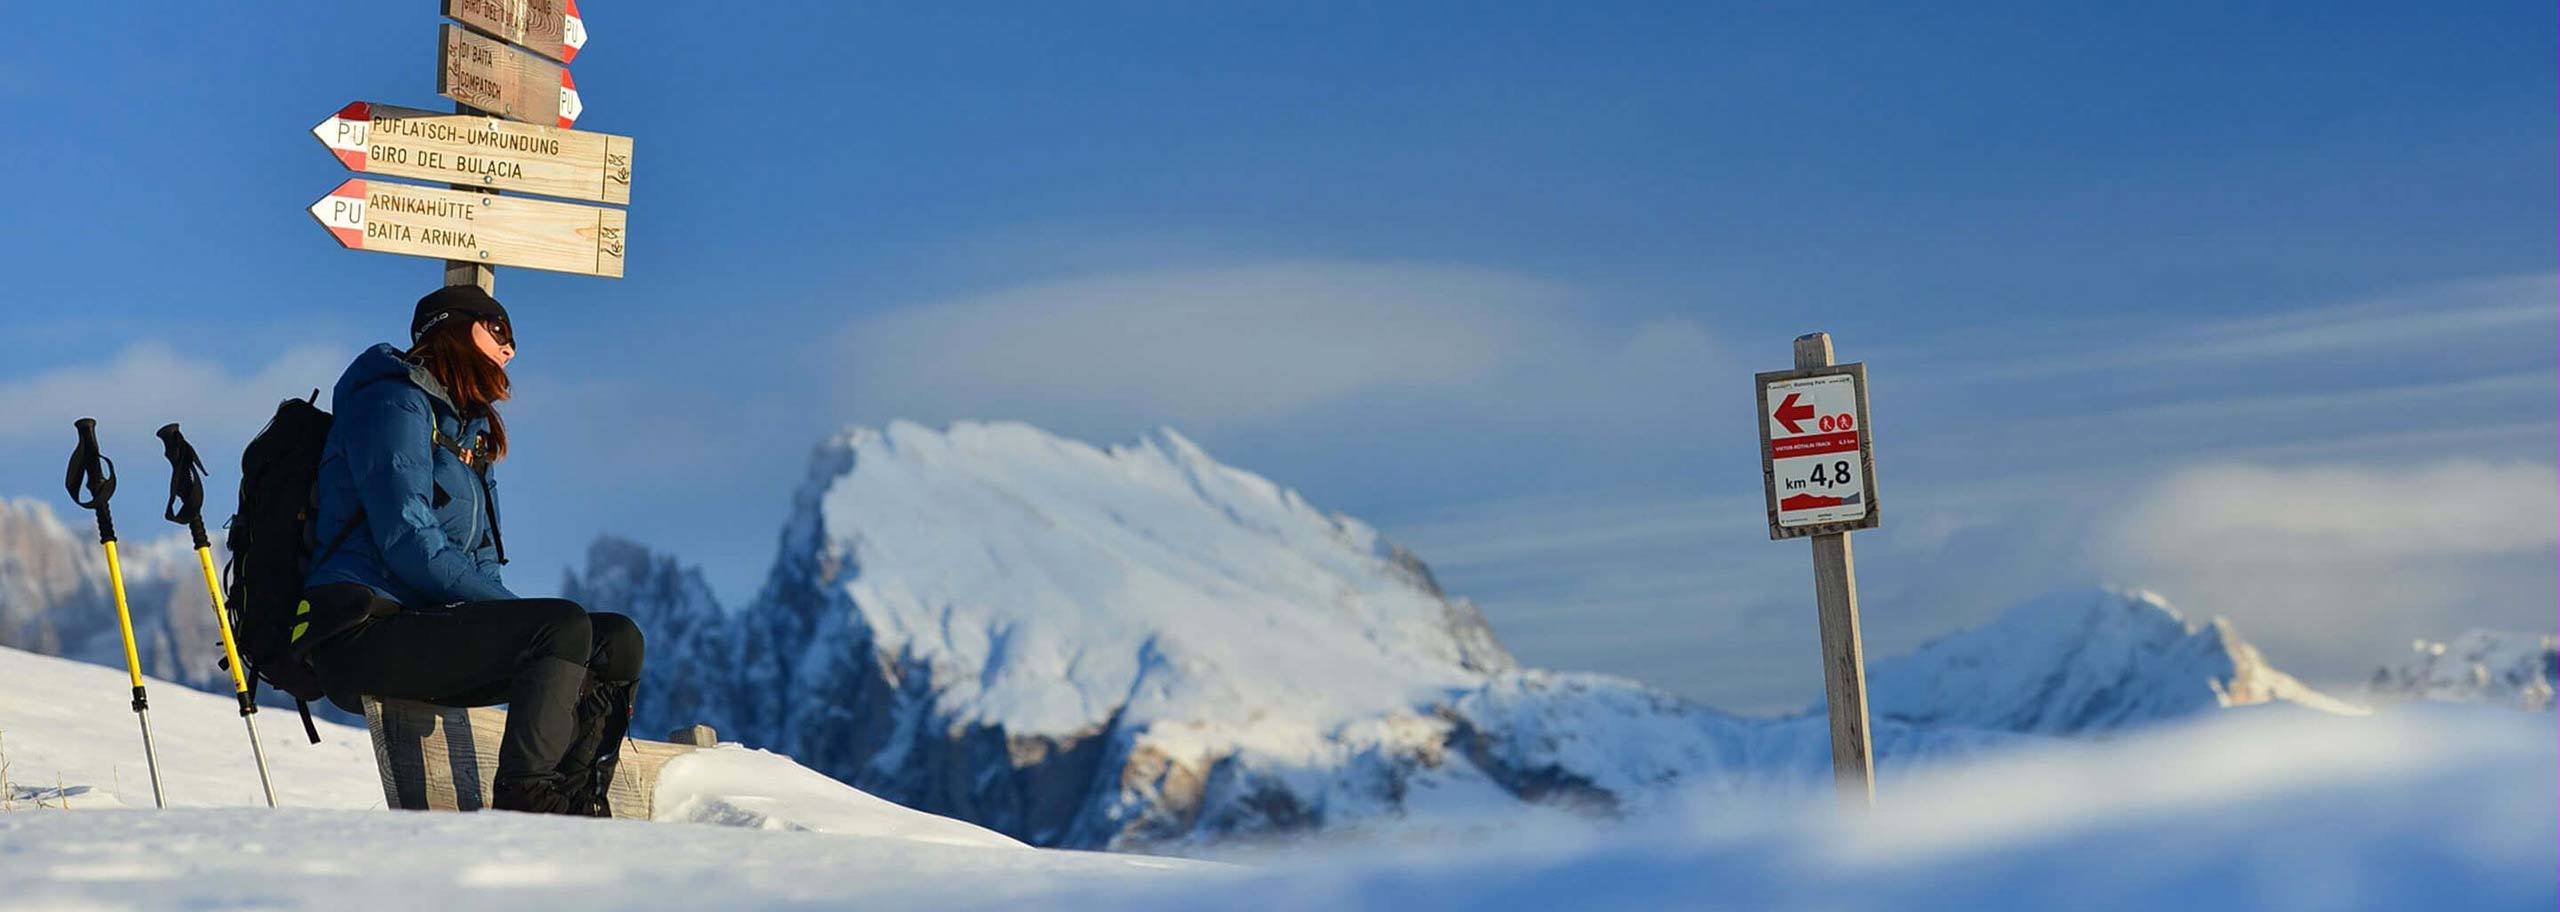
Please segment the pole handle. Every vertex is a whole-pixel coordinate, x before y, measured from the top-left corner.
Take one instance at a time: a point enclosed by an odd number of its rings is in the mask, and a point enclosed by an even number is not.
[[[65,482],[66,490],[75,504],[95,512],[102,542],[112,542],[115,537],[108,505],[116,489],[116,474],[113,461],[102,454],[97,439],[95,418],[83,417],[75,421],[78,442],[66,468]],[[84,500],[81,492],[84,487],[88,493]]]
[[[170,462],[172,471],[168,499],[164,503],[164,518],[171,522],[187,526],[193,535],[195,547],[209,547],[209,541],[204,530],[201,513],[204,497],[203,478],[207,473],[197,452],[183,436],[179,424],[173,422],[160,428],[156,433],[164,446],[164,453]]]

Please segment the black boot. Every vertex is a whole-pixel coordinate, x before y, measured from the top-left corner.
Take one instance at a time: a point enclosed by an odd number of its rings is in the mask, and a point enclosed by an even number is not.
[[[630,718],[636,682],[592,682],[578,703],[578,735],[559,767],[562,789],[569,797],[570,813],[601,817],[611,817],[609,793]]]
[[[546,656],[535,659],[519,672],[511,686],[506,727],[501,740],[491,807],[498,809],[570,814],[576,801],[557,771],[577,739],[577,707],[588,676],[583,664]]]
[[[499,780],[495,783],[489,807],[493,809],[534,813],[565,814],[572,812],[570,797],[556,775]]]

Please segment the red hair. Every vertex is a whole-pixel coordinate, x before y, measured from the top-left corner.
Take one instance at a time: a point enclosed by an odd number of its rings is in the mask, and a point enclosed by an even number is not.
[[[507,451],[507,436],[504,423],[494,405],[511,397],[511,382],[504,368],[481,351],[472,334],[479,319],[446,319],[430,329],[410,354],[443,388],[462,418],[487,418],[486,444],[476,458],[483,466],[503,459]]]

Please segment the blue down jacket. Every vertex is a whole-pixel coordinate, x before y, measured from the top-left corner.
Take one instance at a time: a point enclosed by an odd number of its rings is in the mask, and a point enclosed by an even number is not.
[[[425,607],[461,602],[516,598],[500,580],[494,487],[487,474],[460,460],[456,443],[475,441],[486,426],[485,418],[461,419],[439,383],[390,344],[377,344],[356,357],[336,384],[331,398],[335,413],[315,481],[317,508],[313,531],[319,542],[305,588],[336,583],[359,583],[404,606]],[[331,550],[361,509],[363,525]]]

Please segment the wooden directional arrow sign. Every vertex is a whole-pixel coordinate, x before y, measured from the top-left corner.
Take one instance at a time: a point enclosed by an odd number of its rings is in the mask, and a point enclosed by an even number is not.
[[[457,102],[516,121],[571,127],[582,108],[568,71],[558,64],[449,23],[443,26],[437,91]]]
[[[443,0],[443,14],[480,31],[565,64],[571,62],[586,42],[586,32],[574,0]]]
[[[621,210],[359,179],[344,182],[309,210],[346,248],[619,278],[624,274],[625,213]]]
[[[615,204],[629,203],[632,140],[626,137],[518,123],[484,115],[449,114],[356,101],[311,130],[349,169],[360,172],[426,179]]]

